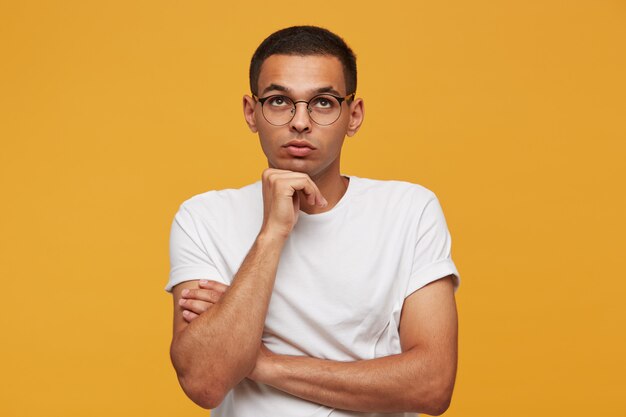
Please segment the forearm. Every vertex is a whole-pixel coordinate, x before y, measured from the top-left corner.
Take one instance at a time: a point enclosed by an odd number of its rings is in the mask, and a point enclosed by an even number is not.
[[[456,364],[448,369],[441,369],[436,366],[430,353],[415,348],[403,353],[375,359],[350,362],[339,362],[306,357],[271,355],[266,364],[266,371],[257,381],[262,382],[301,398],[335,408],[366,412],[422,412],[436,416],[446,410],[449,404],[456,372]]]
[[[171,348],[171,358],[183,388],[194,401],[209,408],[216,406],[230,389],[249,374],[254,367],[263,330],[266,314],[274,283],[278,263],[285,239],[260,234],[244,260],[230,287],[213,307],[203,313],[173,337]]]

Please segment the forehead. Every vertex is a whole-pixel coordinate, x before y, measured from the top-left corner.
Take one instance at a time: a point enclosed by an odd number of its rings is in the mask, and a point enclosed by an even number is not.
[[[339,59],[333,56],[321,55],[309,55],[305,56],[289,55],[271,55],[262,64],[258,80],[258,90],[261,94],[264,89],[273,84],[282,86],[295,93],[307,93],[322,88],[330,87],[342,94],[346,94],[346,90],[343,67]]]

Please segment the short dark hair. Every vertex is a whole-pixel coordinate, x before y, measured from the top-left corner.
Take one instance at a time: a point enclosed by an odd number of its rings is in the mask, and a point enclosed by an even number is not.
[[[258,95],[258,80],[262,64],[269,57],[276,54],[305,56],[314,55],[328,55],[338,58],[343,67],[346,89],[346,94],[356,93],[357,80],[356,55],[341,37],[324,28],[313,26],[292,26],[275,32],[269,36],[259,45],[252,58],[249,71],[250,89],[253,94]]]

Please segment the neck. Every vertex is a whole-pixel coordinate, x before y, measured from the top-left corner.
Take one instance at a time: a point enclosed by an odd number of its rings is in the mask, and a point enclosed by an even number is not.
[[[308,214],[315,214],[325,212],[331,210],[341,199],[345,193],[348,187],[349,179],[342,176],[337,171],[334,175],[328,176],[324,176],[317,178],[312,178],[315,183],[324,197],[328,202],[328,206],[322,207],[315,205],[309,205],[304,198],[300,198],[300,210],[301,210]]]

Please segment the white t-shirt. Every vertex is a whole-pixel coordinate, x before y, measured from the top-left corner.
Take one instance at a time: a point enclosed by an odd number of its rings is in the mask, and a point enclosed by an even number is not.
[[[455,275],[455,292],[460,284],[459,275],[451,258],[451,239],[441,207],[434,193],[419,185],[398,181],[381,181],[350,176],[348,189],[337,205],[327,212],[310,215],[301,211],[298,220],[283,249],[265,324],[263,341],[269,349],[278,354],[297,355],[340,361],[371,359],[401,352],[398,328],[404,298],[428,283],[451,274]],[[263,214],[261,181],[238,189],[211,191],[194,196],[182,204],[173,221],[170,242],[171,269],[166,291],[185,280],[210,279],[229,285],[253,243],[261,227]],[[307,401],[262,384],[245,379],[226,395],[221,405],[211,412],[212,416],[262,417],[279,416],[303,417],[316,416],[384,416],[376,413],[360,413],[334,409]],[[387,416],[415,416],[414,412],[383,415]]]

